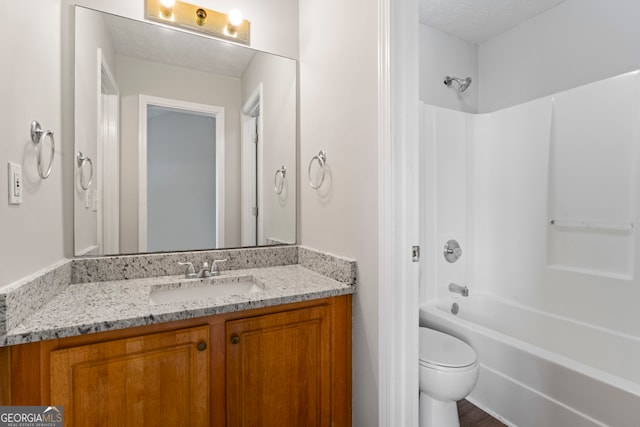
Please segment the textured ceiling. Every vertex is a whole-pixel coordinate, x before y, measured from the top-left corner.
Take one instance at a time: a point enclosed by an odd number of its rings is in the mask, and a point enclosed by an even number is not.
[[[471,42],[479,44],[488,40],[547,10],[563,2],[565,0],[419,0],[420,8],[419,15],[421,23]]]
[[[107,14],[103,14],[107,28],[110,33],[116,53],[145,60],[167,64],[225,76],[239,78],[255,53],[252,49],[205,37],[174,30],[164,27]]]

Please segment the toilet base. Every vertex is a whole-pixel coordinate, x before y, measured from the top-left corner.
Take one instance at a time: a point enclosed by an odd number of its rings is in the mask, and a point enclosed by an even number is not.
[[[457,407],[457,403],[454,401],[441,401],[434,399],[425,393],[420,392],[419,403],[419,427],[460,427]]]

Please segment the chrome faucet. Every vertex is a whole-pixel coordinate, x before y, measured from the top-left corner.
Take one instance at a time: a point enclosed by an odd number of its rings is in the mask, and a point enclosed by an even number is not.
[[[202,266],[197,275],[199,278],[203,278],[210,277],[212,274],[209,267],[208,263],[205,261]]]
[[[227,261],[227,259],[222,259],[220,260],[213,260],[212,263],[210,273],[211,276],[218,276],[220,273],[217,263],[222,263]]]
[[[454,283],[450,283],[448,288],[450,292],[457,293],[458,293],[464,297],[466,297],[469,295],[469,291],[467,287],[468,286],[462,286]]]

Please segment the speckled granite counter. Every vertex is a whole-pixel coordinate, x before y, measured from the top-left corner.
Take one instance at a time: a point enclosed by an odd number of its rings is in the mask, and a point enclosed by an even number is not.
[[[125,328],[231,312],[354,293],[356,287],[326,277],[298,265],[227,271],[220,278],[252,276],[265,287],[263,291],[249,294],[155,305],[150,305],[149,298],[152,288],[158,285],[179,282],[186,284],[190,280],[176,276],[78,284],[70,286],[39,310],[3,337],[2,346]],[[195,283],[203,280],[191,279]]]
[[[296,252],[289,265],[282,265],[224,270],[215,280],[252,276],[264,288],[260,292],[222,297],[153,305],[148,301],[152,290],[179,283],[185,287],[208,285],[212,279],[185,279],[183,275],[173,275],[124,279],[116,276],[107,281],[96,281],[85,283],[69,283],[69,274],[67,265],[56,267],[56,277],[61,275],[57,272],[63,269],[65,273],[60,280],[54,281],[56,290],[44,294],[49,298],[18,321],[6,323],[6,334],[0,334],[0,346],[5,346],[146,325],[190,318],[278,305],[321,298],[355,293],[355,261],[301,247],[294,247]],[[8,301],[23,301],[35,285],[42,286],[38,277],[2,295]],[[13,304],[7,304],[4,313],[9,320]],[[51,272],[45,272],[41,277],[52,276]],[[115,257],[111,259],[120,262],[121,257]],[[285,251],[292,251],[290,246]],[[66,281],[65,285],[58,284]]]

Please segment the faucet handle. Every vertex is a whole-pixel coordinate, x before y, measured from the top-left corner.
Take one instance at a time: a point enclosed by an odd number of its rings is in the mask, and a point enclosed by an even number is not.
[[[218,266],[218,263],[222,263],[227,261],[226,257],[225,259],[215,260],[212,261],[211,270],[211,275],[219,275],[220,273]]]
[[[462,250],[458,242],[454,240],[450,240],[446,242],[446,243],[443,249],[443,253],[446,260],[450,263],[454,263],[460,258],[462,254]]]
[[[185,277],[188,278],[196,278],[197,276],[192,262],[178,262],[179,265],[186,265],[187,267],[186,271],[185,272]]]

